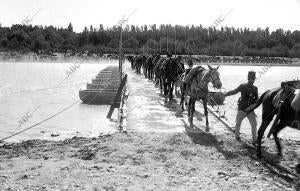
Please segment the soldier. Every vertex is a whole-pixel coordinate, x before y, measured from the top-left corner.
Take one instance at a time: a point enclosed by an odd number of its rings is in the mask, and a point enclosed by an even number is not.
[[[224,94],[225,96],[229,96],[234,95],[240,92],[241,93],[241,97],[239,98],[238,105],[238,110],[236,118],[235,134],[235,138],[240,141],[240,127],[242,122],[245,117],[247,117],[250,123],[252,130],[252,136],[253,144],[255,145],[257,141],[256,132],[257,134],[257,128],[256,130],[257,125],[256,114],[252,111],[248,113],[244,111],[251,105],[255,103],[258,99],[258,89],[254,84],[256,77],[256,73],[253,71],[249,71],[248,74],[248,83],[242,84],[237,88]]]

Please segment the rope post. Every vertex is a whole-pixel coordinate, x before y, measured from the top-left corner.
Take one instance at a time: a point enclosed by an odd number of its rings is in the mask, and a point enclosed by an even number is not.
[[[176,47],[177,49],[176,45],[177,43],[176,36],[176,25],[174,26],[175,34],[175,44],[174,42],[175,48],[175,58],[177,56],[176,53]]]
[[[114,110],[114,109],[116,106],[117,101],[120,100],[122,91],[124,86],[125,86],[127,79],[127,74],[125,74],[124,78],[123,78],[121,83],[119,87],[116,95],[113,102],[107,115],[106,118],[110,119]]]
[[[122,81],[122,57],[123,59],[122,50],[122,24],[120,27],[120,35],[119,50],[119,69],[120,77],[120,81]]]

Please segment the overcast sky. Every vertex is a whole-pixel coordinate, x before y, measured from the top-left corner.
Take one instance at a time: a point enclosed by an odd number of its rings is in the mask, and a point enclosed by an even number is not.
[[[300,0],[179,0],[115,0],[0,0],[0,23],[4,26],[10,26],[14,24],[20,23],[25,19],[35,15],[30,24],[37,25],[50,25],[67,27],[71,21],[76,32],[82,31],[84,27],[92,25],[97,29],[101,23],[106,27],[116,25],[123,16],[132,14],[128,20],[127,24],[141,25],[162,24],[197,25],[201,24],[205,27],[212,25],[214,21],[219,18],[224,21],[217,27],[225,26],[244,27],[248,27],[252,29],[269,27],[272,30],[279,28],[287,30],[300,30]]]

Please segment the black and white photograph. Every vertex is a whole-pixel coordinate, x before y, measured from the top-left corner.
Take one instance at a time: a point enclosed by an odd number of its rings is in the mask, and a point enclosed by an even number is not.
[[[0,191],[124,191],[188,191],[192,190],[217,191],[300,191],[300,0],[188,0],[184,1],[155,0],[0,0]]]

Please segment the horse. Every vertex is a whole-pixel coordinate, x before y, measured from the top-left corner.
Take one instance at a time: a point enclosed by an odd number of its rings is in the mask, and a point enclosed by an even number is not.
[[[162,65],[166,59],[162,57],[160,57],[156,63],[153,70],[154,70],[156,85],[159,85],[160,86],[160,90],[164,89],[163,88],[163,84],[161,76],[161,69]]]
[[[146,58],[145,62],[143,62],[142,66],[143,68],[143,72],[146,79],[148,77],[148,73],[149,63],[152,62],[153,57],[154,56],[150,55],[147,57]]]
[[[153,58],[151,62],[149,63],[148,68],[148,77],[151,81],[153,79],[154,75],[154,69],[155,65],[158,61],[160,59],[160,55],[153,55]]]
[[[184,66],[180,59],[176,58],[167,58],[162,65],[161,70],[161,74],[162,80],[164,87],[164,93],[166,97],[168,93],[169,95],[169,100],[170,102],[173,98],[173,91],[175,82],[177,81],[179,77],[184,71]]]
[[[136,72],[137,74],[141,74],[141,68],[146,59],[146,56],[140,55],[139,55],[135,57],[134,60]]]
[[[292,105],[293,101],[297,98],[299,99],[299,92],[295,94],[296,89],[300,88],[300,81],[289,81],[287,82],[282,82],[280,87],[275,88],[267,91],[263,93],[255,104],[247,108],[245,112],[249,112],[259,107],[262,103],[262,122],[260,127],[258,131],[257,146],[257,157],[261,159],[261,148],[262,138],[266,129],[273,119],[275,115],[277,115],[269,132],[267,136],[269,138],[272,133],[277,147],[278,152],[278,156],[282,156],[282,150],[280,142],[278,137],[278,133],[287,126],[293,128],[300,130],[300,123],[299,125],[300,117],[300,111],[293,108]],[[298,104],[299,107],[299,101]]]
[[[131,64],[131,68],[134,69],[134,56],[133,55],[129,55],[128,54],[127,59]]]
[[[207,109],[208,97],[209,93],[208,88],[208,83],[212,83],[214,88],[221,89],[222,85],[222,83],[220,79],[220,75],[218,71],[219,65],[217,68],[213,68],[209,65],[208,64],[208,69],[203,68],[197,73],[193,76],[191,80],[190,87],[186,89],[184,93],[182,89],[183,94],[180,104],[183,106],[183,96],[185,93],[188,97],[189,95],[188,104],[188,117],[191,127],[193,126],[193,117],[195,109],[195,104],[196,100],[201,99],[204,108],[204,112],[206,117],[206,132],[210,131],[209,130],[208,112]]]

